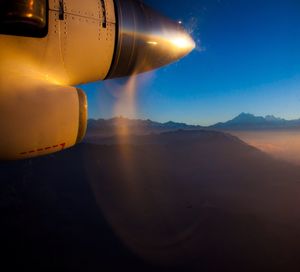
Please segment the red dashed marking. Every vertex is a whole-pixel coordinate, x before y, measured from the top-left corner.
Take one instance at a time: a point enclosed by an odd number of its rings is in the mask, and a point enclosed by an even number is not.
[[[58,148],[60,146],[63,148],[60,150],[64,150],[66,145],[66,143],[63,143],[59,145],[53,145],[51,148],[51,146],[43,148],[40,148],[36,150],[32,150],[27,152],[21,152],[20,155],[24,155],[31,154],[36,152],[47,151],[51,149]]]

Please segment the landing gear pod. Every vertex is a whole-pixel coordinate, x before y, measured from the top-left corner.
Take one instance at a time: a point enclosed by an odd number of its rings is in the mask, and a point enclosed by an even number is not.
[[[48,85],[28,84],[31,88],[22,86],[17,83],[12,83],[8,89],[1,89],[0,96],[0,121],[1,127],[0,160],[12,160],[30,158],[57,152],[69,147],[81,141],[85,133],[87,122],[87,102],[86,97],[83,91],[72,87],[54,86]]]

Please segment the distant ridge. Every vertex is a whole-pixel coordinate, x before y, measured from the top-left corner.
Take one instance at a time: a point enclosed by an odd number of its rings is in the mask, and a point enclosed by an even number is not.
[[[248,113],[241,113],[241,114],[229,121],[222,123],[218,123],[209,127],[214,129],[229,130],[257,130],[280,129],[300,129],[300,119],[292,120],[287,120],[280,118],[278,118],[272,115],[268,115],[264,117],[260,116],[256,116],[252,114]]]
[[[117,117],[109,119],[90,119],[88,122],[88,135],[104,137],[119,134],[128,134],[143,135],[159,133],[170,131],[183,130],[283,130],[288,129],[300,130],[300,119],[291,120],[287,120],[270,115],[264,117],[255,115],[248,113],[242,113],[227,122],[222,122],[209,126],[191,125],[184,123],[170,121],[165,123],[156,122],[148,119],[147,120],[135,119],[130,119],[122,117]]]

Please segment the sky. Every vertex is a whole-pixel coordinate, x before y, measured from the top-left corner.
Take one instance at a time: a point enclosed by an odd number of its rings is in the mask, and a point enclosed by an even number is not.
[[[115,116],[122,116],[132,118],[150,119],[162,122],[171,121],[185,122],[191,124],[207,125],[231,119],[243,111],[257,115],[273,115],[288,119],[300,118],[300,0],[294,0],[170,0],[145,0],[145,2],[169,17],[177,21],[181,20],[185,28],[191,33],[197,44],[197,48],[188,56],[175,63],[155,71],[141,75],[134,79],[111,80],[102,82],[98,82],[80,86],[86,91],[88,97],[90,118],[109,118]],[[129,82],[136,87],[135,100],[129,102],[123,97]]]

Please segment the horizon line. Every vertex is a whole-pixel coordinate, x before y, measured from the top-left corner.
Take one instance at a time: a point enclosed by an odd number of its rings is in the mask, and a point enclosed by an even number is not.
[[[272,114],[268,114],[264,116],[260,115],[256,115],[251,113],[243,112],[239,113],[241,114],[236,115],[230,119],[229,119],[226,121],[218,121],[218,122],[207,125],[196,124],[192,124],[185,122],[169,120],[170,121],[158,121],[148,118],[130,117],[121,115],[119,116],[114,116],[107,118],[100,117],[95,119],[96,118],[88,118],[88,120],[96,120],[94,121],[100,120],[104,120],[121,119],[121,118],[130,120],[135,121],[149,121],[164,124],[172,122],[172,123],[176,123],[188,125],[193,126],[210,127],[220,123],[225,123],[235,119],[236,118],[243,114],[248,115],[252,115],[253,117],[260,118],[260,117],[266,119],[266,117],[273,117],[277,119],[280,119],[284,121],[295,121],[300,120],[300,116],[299,118],[289,119],[278,117]]]

